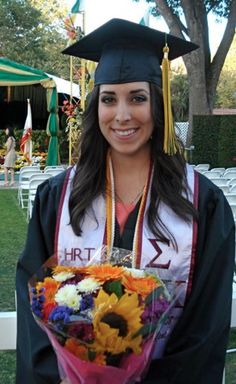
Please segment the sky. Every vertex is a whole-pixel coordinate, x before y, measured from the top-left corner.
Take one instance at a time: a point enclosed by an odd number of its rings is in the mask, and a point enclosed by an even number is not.
[[[81,3],[84,2],[85,10],[85,33],[87,34],[112,18],[122,18],[139,23],[142,18],[148,10],[148,4],[145,0],[141,0],[137,3],[131,0],[81,0]],[[213,55],[220,42],[225,26],[225,22],[215,24],[213,16],[210,20],[209,36],[211,49]],[[168,28],[165,22],[150,15],[149,18],[149,26],[162,31],[168,32]],[[69,10],[70,10],[77,0],[64,0]]]

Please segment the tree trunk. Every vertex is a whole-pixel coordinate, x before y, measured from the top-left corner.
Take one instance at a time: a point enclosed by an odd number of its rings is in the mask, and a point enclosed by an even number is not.
[[[193,42],[199,45],[199,48],[191,53],[184,56],[183,58],[187,71],[189,82],[189,129],[187,141],[187,146],[190,146],[192,141],[192,121],[193,115],[198,115],[211,114],[217,86],[222,68],[227,54],[233,39],[235,33],[236,13],[236,0],[232,1],[226,29],[220,45],[212,61],[211,56],[209,42],[207,15],[206,9],[203,0],[184,0],[180,1],[186,22],[185,26],[169,6],[166,0],[155,0],[157,9],[166,22],[169,28],[171,33],[181,38],[184,38],[184,33],[188,35],[189,39]]]

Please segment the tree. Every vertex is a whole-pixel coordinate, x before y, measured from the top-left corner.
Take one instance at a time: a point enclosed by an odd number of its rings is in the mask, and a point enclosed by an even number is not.
[[[191,125],[193,115],[211,114],[212,113],[216,90],[225,59],[235,35],[236,13],[236,0],[198,0],[194,1],[188,0],[155,0],[155,15],[163,17],[169,29],[171,34],[184,39],[186,38],[199,45],[198,49],[183,57],[187,72],[189,81],[189,119],[190,125],[188,142],[190,146],[192,134]],[[227,24],[220,44],[214,56],[212,58],[209,41],[209,28],[207,15],[211,12],[217,16],[227,18]],[[148,3],[152,0],[146,0]]]
[[[220,108],[236,108],[236,78],[235,74],[236,62],[236,35],[235,37],[228,54],[222,71],[220,77],[217,89],[215,107]]]
[[[66,47],[67,41],[65,31],[63,28],[63,21],[67,13],[66,8],[61,5],[62,1],[56,0],[47,0],[47,2],[43,2],[39,0],[0,0],[0,53],[10,59],[59,76],[69,77],[69,62],[66,56],[60,53]]]
[[[174,73],[172,70],[171,88],[172,100],[175,121],[179,122],[183,122],[188,120],[189,98],[189,86],[187,76],[181,69],[182,68],[177,68]]]

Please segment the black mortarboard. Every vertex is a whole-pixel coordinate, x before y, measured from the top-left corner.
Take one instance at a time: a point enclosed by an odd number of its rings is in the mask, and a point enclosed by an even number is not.
[[[169,49],[169,60],[172,60],[189,52],[197,48],[198,46],[190,42],[145,26],[122,19],[112,19],[64,50],[63,53],[94,61],[99,62],[95,75],[95,85],[107,83],[121,83],[139,81],[144,81],[153,82],[161,86],[161,71],[160,67],[163,56],[163,48],[167,42]]]
[[[170,108],[170,92],[164,89],[165,85],[169,88],[167,59],[163,66],[163,49],[169,53],[165,52],[165,58],[171,60],[190,52],[198,47],[197,45],[169,34],[135,23],[121,19],[112,19],[64,50],[62,53],[98,62],[98,65],[95,72],[95,85],[106,84],[115,84],[142,81],[153,83],[163,87],[163,92],[165,112],[165,119],[169,120],[171,116]],[[174,125],[170,121],[164,124]],[[163,72],[163,68],[165,68],[165,77]],[[169,143],[169,137],[167,133],[167,140]],[[167,149],[168,153],[174,151]],[[165,94],[167,98],[165,103]],[[169,127],[164,129],[168,131]]]

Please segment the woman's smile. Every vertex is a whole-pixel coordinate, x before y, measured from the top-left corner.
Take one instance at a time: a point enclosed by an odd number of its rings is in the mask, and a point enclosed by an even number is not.
[[[133,136],[137,133],[138,129],[138,128],[121,129],[118,129],[112,128],[112,130],[117,137],[122,139],[126,139],[133,138]]]

